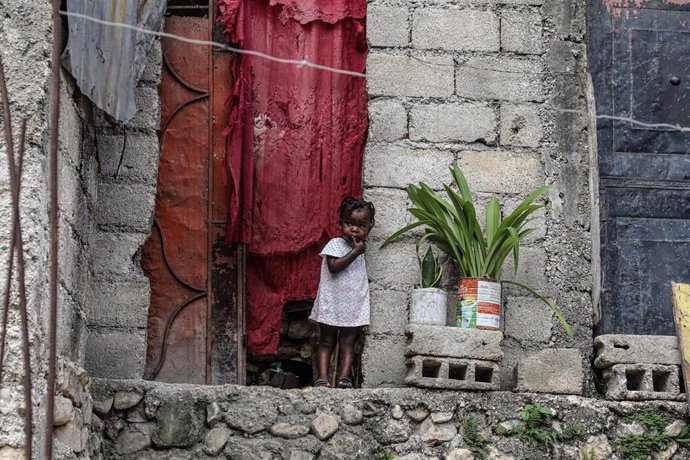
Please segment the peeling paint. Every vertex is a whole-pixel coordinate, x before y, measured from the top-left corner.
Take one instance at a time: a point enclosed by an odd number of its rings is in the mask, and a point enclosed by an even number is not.
[[[631,12],[633,17],[637,17],[640,9],[643,9],[650,0],[603,0],[603,2],[610,14],[615,18],[625,17],[626,19],[630,18]],[[690,0],[664,0],[664,4],[680,6],[690,5]]]

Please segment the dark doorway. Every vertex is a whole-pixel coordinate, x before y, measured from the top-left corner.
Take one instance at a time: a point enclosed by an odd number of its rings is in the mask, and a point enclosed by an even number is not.
[[[225,142],[222,132],[228,117],[227,100],[232,88],[229,68],[231,56],[222,50],[165,38],[162,42],[163,54],[163,75],[159,90],[161,102],[161,122],[160,137],[161,153],[154,225],[149,239],[144,246],[141,265],[151,284],[151,300],[148,324],[148,346],[145,377],[159,381],[203,384],[244,383],[243,310],[241,251],[225,244],[228,189],[223,177]],[[201,40],[211,40],[213,33],[213,2],[176,0],[170,2],[165,24],[165,32]]]
[[[613,333],[675,335],[670,292],[670,281],[690,283],[690,132],[667,126],[647,126],[637,123],[599,118],[597,128],[599,161],[601,214],[602,316],[596,330],[597,334]],[[651,125],[663,124],[690,127],[690,1],[668,2],[653,0],[623,2],[588,0],[588,60],[593,80],[598,113],[630,118]]]

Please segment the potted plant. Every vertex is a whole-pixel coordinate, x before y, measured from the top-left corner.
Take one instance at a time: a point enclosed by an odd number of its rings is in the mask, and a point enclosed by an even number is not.
[[[439,288],[443,271],[442,264],[429,246],[426,251],[423,257],[420,254],[420,246],[424,239],[420,239],[416,246],[417,258],[419,263],[420,273],[420,277],[419,282],[412,291],[410,300],[409,323],[414,324],[437,325],[446,326],[447,308],[447,295],[445,291]]]
[[[424,226],[424,233],[421,240],[430,242],[456,263],[461,275],[459,286],[458,307],[460,320],[458,326],[497,329],[500,316],[501,283],[511,284],[527,290],[548,305],[555,314],[567,334],[572,336],[572,330],[558,308],[551,302],[532,288],[517,282],[502,279],[502,269],[507,256],[513,254],[515,274],[518,268],[520,243],[535,230],[527,227],[530,215],[546,206],[534,202],[550,189],[551,185],[543,186],[525,198],[511,214],[502,219],[498,198],[494,197],[490,199],[486,209],[486,223],[483,231],[478,221],[473,199],[465,178],[458,166],[454,164],[450,169],[454,183],[460,193],[455,192],[449,185],[443,184],[447,199],[422,182],[418,186],[411,184],[405,189],[414,207],[407,210],[418,220],[395,232],[384,241],[382,248],[405,233],[417,227]]]

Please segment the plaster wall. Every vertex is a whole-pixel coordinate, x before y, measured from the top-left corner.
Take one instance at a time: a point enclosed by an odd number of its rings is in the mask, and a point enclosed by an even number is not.
[[[553,212],[543,213],[533,222],[537,228],[522,251],[516,280],[534,287],[555,302],[575,329],[575,337],[569,340],[548,308],[527,292],[507,288],[501,373],[501,388],[514,389],[516,382],[514,371],[517,362],[547,347],[579,349],[582,362],[572,364],[587,369],[591,347],[590,201],[588,183],[589,163],[585,112],[565,112],[561,110],[584,110],[586,71],[584,36],[585,2],[553,0],[422,1],[374,0],[368,4],[367,29],[370,51],[367,68],[370,99],[370,129],[364,164],[365,195],[377,206],[377,226],[373,229],[367,259],[372,292],[372,320],[362,358],[365,387],[402,386],[406,371],[404,351],[409,292],[418,279],[413,234],[380,251],[377,244],[394,231],[411,222],[404,186],[422,180],[438,191],[451,180],[447,167],[457,163],[466,175],[478,202],[485,205],[490,194],[497,194],[509,213],[525,195],[547,182],[556,184],[548,196]],[[452,292],[452,276],[447,277],[446,286]],[[512,268],[507,265],[504,276],[511,278]],[[591,378],[588,374],[585,387],[591,388]],[[454,323],[453,312],[449,314],[449,325]]]

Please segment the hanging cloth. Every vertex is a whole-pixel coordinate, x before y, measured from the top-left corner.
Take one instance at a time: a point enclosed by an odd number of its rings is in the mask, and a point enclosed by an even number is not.
[[[263,58],[244,54],[238,56],[234,70],[235,84],[227,130],[226,168],[231,184],[228,241],[247,245],[247,318],[248,352],[269,355],[277,350],[282,311],[285,301],[315,298],[318,283],[320,259],[318,253],[327,241],[339,233],[336,211],[344,195],[361,195],[361,168],[368,124],[366,82],[363,78],[273,62]],[[366,0],[220,0],[221,19],[229,39],[236,46],[281,58],[299,60],[357,72],[364,72],[367,53],[365,28]]]

